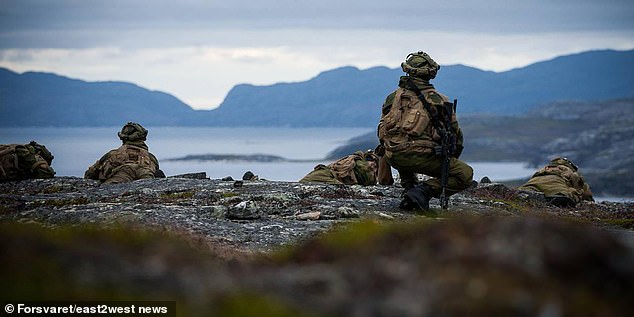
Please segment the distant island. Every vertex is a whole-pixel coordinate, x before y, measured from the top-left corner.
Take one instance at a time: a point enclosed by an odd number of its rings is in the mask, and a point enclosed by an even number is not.
[[[183,157],[165,159],[162,161],[232,161],[255,162],[309,162],[320,161],[324,159],[304,159],[300,160],[294,159],[288,159],[280,156],[267,154],[197,154],[195,155],[187,155]]]

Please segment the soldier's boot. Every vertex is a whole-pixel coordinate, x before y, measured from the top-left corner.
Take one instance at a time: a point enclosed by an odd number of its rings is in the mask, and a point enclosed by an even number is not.
[[[550,196],[546,197],[547,202],[558,207],[566,208],[570,207],[574,207],[576,204],[574,200],[566,196],[561,195],[558,195],[554,196]]]
[[[429,202],[432,197],[431,190],[426,184],[419,184],[405,191],[403,199],[399,207],[403,209],[410,210],[416,209],[425,211],[429,210]]]

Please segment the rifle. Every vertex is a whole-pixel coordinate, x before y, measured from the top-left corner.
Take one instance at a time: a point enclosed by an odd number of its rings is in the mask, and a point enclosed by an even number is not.
[[[438,130],[441,137],[441,145],[434,149],[436,154],[442,156],[441,181],[441,188],[440,201],[442,210],[447,210],[449,198],[446,193],[446,190],[448,183],[449,170],[450,160],[455,151],[456,145],[456,137],[451,128],[451,119],[457,108],[457,99],[454,99],[453,103],[445,102],[443,106],[442,114],[444,126]]]

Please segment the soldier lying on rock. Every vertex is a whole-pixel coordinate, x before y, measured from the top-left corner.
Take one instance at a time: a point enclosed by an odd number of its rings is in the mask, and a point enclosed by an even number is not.
[[[550,161],[548,165],[539,170],[524,184],[518,187],[518,190],[541,192],[551,204],[562,207],[573,207],[582,200],[594,201],[589,185],[585,182],[576,165],[566,158],[558,157]]]
[[[328,165],[319,164],[308,174],[298,182],[313,182],[335,184],[340,184],[353,185],[357,184],[367,186],[376,185],[377,181],[377,174],[379,157],[374,152],[370,150],[366,152],[358,151],[353,154],[344,157]]]
[[[32,140],[30,143],[22,145],[20,144],[4,144],[0,145],[0,181],[6,181],[30,179],[37,179],[50,178],[54,177],[55,172],[51,166],[54,157],[50,151],[43,145],[39,144]]]
[[[84,178],[99,180],[103,183],[122,183],[140,179],[162,177],[166,177],[159,168],[159,164],[157,159],[153,154],[148,151],[148,147],[145,143],[148,131],[138,123],[128,122],[118,134],[123,143],[119,148],[111,150],[103,156],[85,172]]]

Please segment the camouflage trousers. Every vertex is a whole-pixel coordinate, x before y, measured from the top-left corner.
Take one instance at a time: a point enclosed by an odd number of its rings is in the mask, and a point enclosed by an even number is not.
[[[130,182],[134,180],[142,179],[155,178],[153,170],[147,167],[143,167],[138,164],[124,164],[114,169],[112,173],[107,178],[104,183],[112,184]]]
[[[313,168],[315,169],[298,181],[301,182],[315,182],[319,183],[340,184],[344,184],[338,180],[330,168],[322,164],[321,164]]]
[[[432,177],[424,182],[432,192],[432,197],[439,197],[442,190],[441,183],[442,161],[442,157],[430,153],[404,152],[387,153],[386,157],[391,166],[398,170],[401,180],[401,185],[405,188],[412,188],[418,181],[416,174],[423,174]],[[448,179],[446,191],[448,195],[452,195],[469,187],[473,180],[473,170],[469,165],[462,161],[452,157],[450,160],[448,171]]]

